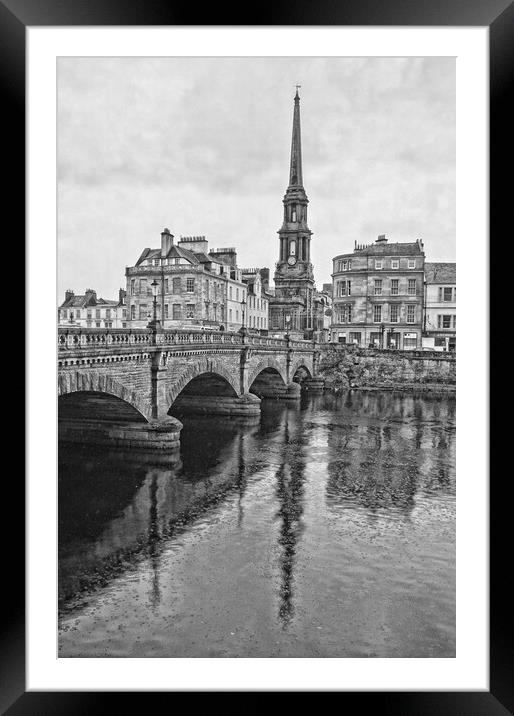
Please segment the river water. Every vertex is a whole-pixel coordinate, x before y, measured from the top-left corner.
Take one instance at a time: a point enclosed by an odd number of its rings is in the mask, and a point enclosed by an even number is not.
[[[455,401],[454,397],[354,391],[305,397],[298,406],[263,400],[261,417],[251,424],[223,418],[184,418],[181,453],[172,461],[157,463],[151,456],[87,447],[59,447],[59,657],[455,657]]]

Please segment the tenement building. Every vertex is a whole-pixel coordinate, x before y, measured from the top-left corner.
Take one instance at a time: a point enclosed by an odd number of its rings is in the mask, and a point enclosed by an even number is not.
[[[297,87],[294,104],[289,184],[283,200],[284,210],[282,227],[279,231],[279,256],[274,276],[275,294],[270,303],[270,332],[274,335],[283,335],[287,332],[291,337],[302,338],[313,338],[315,332],[323,323],[322,311],[326,308],[323,300],[318,300],[310,254],[311,233],[307,221],[307,211],[308,199],[303,186],[302,156],[300,122],[300,100]]]
[[[354,252],[333,257],[333,312],[331,328],[331,341],[368,347],[406,349],[421,348],[423,313],[424,247],[420,240],[410,243],[389,243],[385,235],[380,235],[375,243],[368,245],[355,245]]]
[[[246,310],[244,323],[245,327],[251,332],[267,332],[268,327],[269,303],[271,297],[268,291],[269,287],[269,268],[241,268],[243,280],[247,287],[247,291]]]
[[[423,331],[423,347],[441,351],[454,351],[456,347],[456,263],[430,263],[426,262],[425,267],[425,311]]]
[[[207,328],[219,330],[236,331],[242,327],[246,304],[247,286],[243,280],[242,271],[237,266],[236,250],[232,247],[209,251],[208,242],[204,236],[181,237],[175,244],[173,236],[166,227],[161,234],[161,247],[152,249],[145,248],[135,265],[126,268],[127,296],[130,326],[137,328],[146,327],[153,318],[155,305],[155,317],[163,328]]]
[[[65,299],[58,309],[58,324],[62,326],[77,326],[89,328],[123,328],[127,326],[127,308],[125,300],[126,296],[125,290],[120,288],[118,300],[109,300],[97,297],[97,291],[90,289],[86,289],[85,294],[81,295],[76,294],[70,289],[65,292]]]

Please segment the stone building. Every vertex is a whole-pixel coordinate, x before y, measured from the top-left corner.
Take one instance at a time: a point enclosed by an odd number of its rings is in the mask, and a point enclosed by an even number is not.
[[[183,328],[200,327],[219,330],[235,331],[241,329],[247,288],[242,278],[242,272],[237,266],[237,257],[235,248],[218,249],[210,252],[205,236],[181,237],[175,245],[173,236],[166,227],[161,234],[161,247],[156,249],[145,248],[134,266],[126,268],[128,316],[131,327],[145,328],[153,317],[154,290],[156,297],[156,317],[164,328]]]
[[[310,245],[312,233],[308,227],[307,218],[308,199],[303,186],[303,177],[300,120],[300,100],[297,89],[294,99],[293,125],[291,151],[289,185],[283,200],[284,208],[283,223],[279,232],[279,258],[274,276],[275,294],[270,303],[270,332],[274,335],[283,335],[287,333],[296,338],[312,338],[322,322],[323,301],[317,295],[314,279],[313,268],[310,258]]]
[[[243,280],[247,287],[247,292],[245,322],[245,326],[250,332],[259,331],[268,331],[269,307],[269,303],[271,296],[268,291],[269,285],[269,268],[242,268],[242,274]]]
[[[95,290],[89,289],[82,295],[76,295],[73,290],[66,290],[65,299],[58,309],[58,324],[62,326],[78,326],[90,328],[122,328],[127,327],[127,320],[126,291],[120,287],[118,300],[109,300],[98,298]]]
[[[423,330],[423,347],[441,351],[452,351],[456,349],[456,263],[425,263],[425,310]]]
[[[333,260],[333,313],[331,327],[331,340],[336,342],[381,348],[420,349],[423,323],[423,290],[425,254],[423,244],[420,240],[410,243],[390,243],[382,234],[373,245],[356,245],[353,252],[336,256]]]

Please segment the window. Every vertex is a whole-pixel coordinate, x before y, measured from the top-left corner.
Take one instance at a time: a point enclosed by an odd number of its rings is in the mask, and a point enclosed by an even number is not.
[[[373,308],[373,321],[376,323],[380,323],[382,319],[382,306],[380,305],[375,305]]]
[[[349,343],[359,345],[361,340],[361,333],[359,332],[350,332],[349,335]]]
[[[230,285],[229,288],[229,299],[232,299],[232,285]]]
[[[87,318],[89,322],[92,318],[92,312],[91,310],[87,310]]]
[[[190,319],[195,317],[195,304],[186,304],[186,318]]]
[[[126,309],[122,309],[122,318],[125,319],[126,319],[127,315],[127,311]]]
[[[411,304],[410,304],[408,305],[407,306],[407,323],[414,323],[415,321],[415,305]]]
[[[147,279],[140,279],[140,286],[139,286],[141,295],[142,294],[146,294],[147,292]]]
[[[112,328],[112,321],[105,321],[105,327],[108,328]]]
[[[390,307],[390,323],[394,323],[398,322],[398,305],[393,303]]]
[[[391,262],[391,268],[394,269],[399,269],[399,260],[397,259],[392,259]]]
[[[111,309],[106,309],[106,314],[105,312],[106,319],[110,319],[111,317]]]
[[[130,286],[130,293],[133,294],[135,293],[135,279],[131,279]]]
[[[136,309],[135,305],[131,305],[130,309],[131,313],[130,318],[131,316],[131,320],[135,320],[136,316]]]
[[[62,311],[62,316],[63,318],[67,318],[67,310],[65,309],[63,310]]]
[[[443,301],[446,302],[452,302],[453,298],[453,291],[452,287],[444,287],[443,292]]]
[[[167,277],[164,281],[164,290],[165,294],[168,294],[169,292],[169,280]]]
[[[139,307],[139,320],[144,320],[148,317],[147,304],[140,304]]]
[[[126,328],[127,327],[127,323],[125,322],[122,323],[122,328]]]
[[[449,329],[453,326],[455,329],[455,316],[449,315],[438,315],[438,329]]]
[[[383,261],[381,260],[375,260],[375,269],[377,269],[379,270],[383,268]]]
[[[195,279],[192,277],[188,277],[186,280],[186,291],[192,293],[195,291]]]
[[[409,279],[408,282],[408,295],[416,295],[416,279]]]
[[[239,300],[239,290],[240,289],[236,288],[236,300]]]
[[[232,309],[229,309],[229,322],[232,322]]]
[[[408,334],[404,334],[404,336],[403,345],[404,349],[415,349],[417,346],[417,338],[415,334],[412,335]]]
[[[376,279],[375,278],[374,285],[374,295],[382,295],[382,280]]]
[[[88,320],[86,323],[87,328],[88,327],[91,327],[91,321]]]
[[[153,262],[154,266],[159,266],[160,264],[160,260],[155,258]]]
[[[172,290],[173,294],[180,294],[181,290],[181,278],[179,277],[174,277],[172,281]]]
[[[181,316],[181,305],[179,304],[173,304],[172,311],[173,320],[180,320]]]
[[[414,269],[416,265],[416,261],[413,259],[409,259],[408,262],[408,268],[410,269]]]
[[[453,318],[453,329],[456,329],[456,316],[454,313]]]
[[[100,309],[96,309],[95,312],[95,318],[98,319],[101,317]]]
[[[99,327],[100,329],[101,323],[100,321],[96,321],[95,325],[98,329]]]
[[[174,264],[177,265],[179,265],[181,263],[181,259],[179,258],[175,258],[174,260]]]
[[[81,317],[81,313],[80,309],[77,309],[76,312],[76,317],[77,319]]]
[[[399,280],[397,279],[392,279],[391,282],[391,295],[398,295],[399,291]]]

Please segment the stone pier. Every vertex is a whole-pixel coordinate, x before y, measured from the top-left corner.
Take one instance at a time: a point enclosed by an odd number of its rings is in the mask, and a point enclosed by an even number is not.
[[[260,398],[253,394],[249,393],[245,393],[239,397],[233,396],[184,395],[180,395],[173,404],[172,409],[173,413],[180,415],[209,415],[230,416],[246,418],[249,417],[260,416]]]
[[[321,392],[324,390],[324,386],[325,382],[324,378],[318,377],[313,377],[305,379],[302,383],[302,388],[310,392]]]
[[[59,422],[59,439],[66,442],[83,443],[141,449],[148,451],[172,451],[180,448],[180,432],[183,426],[178,419],[168,416],[157,421],[143,422],[119,422],[104,420],[79,418],[75,420],[69,417]]]

